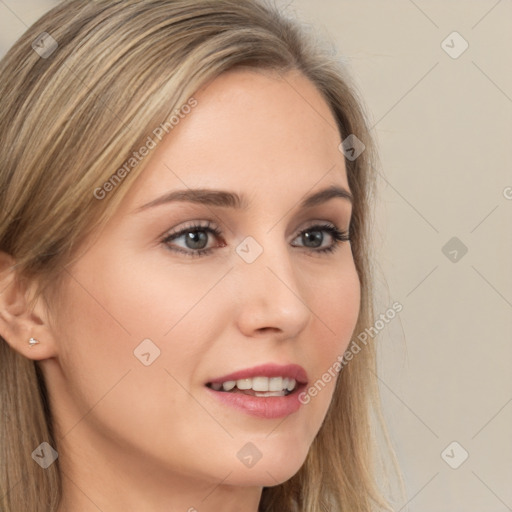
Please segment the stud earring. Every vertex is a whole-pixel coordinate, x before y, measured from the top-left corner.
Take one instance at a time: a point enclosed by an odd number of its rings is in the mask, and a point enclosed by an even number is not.
[[[28,342],[30,347],[28,348],[32,348],[35,345],[41,343],[38,340],[32,337],[31,337]]]

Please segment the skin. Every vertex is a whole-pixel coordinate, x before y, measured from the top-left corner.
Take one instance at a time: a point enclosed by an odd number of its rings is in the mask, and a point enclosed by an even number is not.
[[[320,254],[316,248],[307,247],[298,232],[321,222],[349,230],[351,202],[337,197],[307,210],[297,208],[303,196],[334,184],[349,189],[337,125],[326,103],[312,84],[298,72],[288,72],[284,79],[266,72],[242,70],[225,73],[196,93],[198,105],[155,149],[149,163],[106,226],[84,242],[80,257],[66,268],[68,274],[59,292],[59,307],[49,312],[40,300],[31,314],[23,309],[23,292],[12,283],[2,297],[1,333],[21,354],[40,361],[48,387],[56,426],[59,458],[63,474],[63,500],[59,511],[191,511],[256,512],[263,487],[285,482],[299,470],[328,410],[334,387],[333,380],[308,404],[286,418],[266,419],[251,416],[216,401],[203,386],[209,379],[264,363],[299,364],[306,369],[311,386],[347,348],[359,313],[360,288],[349,241],[340,242],[334,252]],[[199,187],[222,189],[246,195],[251,206],[245,210],[178,202],[137,210],[168,191]],[[192,253],[183,236],[165,245],[164,235],[191,225],[193,220],[203,225],[209,221],[223,232],[220,237],[207,233],[211,253],[194,258],[172,250],[173,246]],[[246,263],[234,249],[248,236],[252,236],[264,250],[253,263]],[[147,337],[160,349],[160,356],[146,367],[134,355],[135,348]],[[263,454],[256,465],[247,469],[236,454],[249,441]],[[323,231],[323,248],[334,243],[328,232]],[[29,350],[27,340],[32,335],[42,342]]]

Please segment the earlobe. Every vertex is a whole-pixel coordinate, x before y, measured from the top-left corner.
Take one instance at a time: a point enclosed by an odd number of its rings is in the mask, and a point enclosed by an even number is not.
[[[16,262],[11,256],[4,252],[0,251],[0,336],[15,350],[30,359],[37,360],[47,359],[56,355],[56,348],[52,332],[47,320],[46,309],[41,298],[37,300],[33,308],[30,308],[28,297],[34,283],[21,279],[16,269]]]

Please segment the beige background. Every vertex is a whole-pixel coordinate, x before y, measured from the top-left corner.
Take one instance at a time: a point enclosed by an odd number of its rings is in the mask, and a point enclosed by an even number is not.
[[[275,0],[322,35],[350,69],[364,97],[381,154],[376,239],[380,270],[378,276],[380,313],[384,313],[395,300],[403,304],[403,311],[381,331],[380,375],[385,413],[406,481],[408,497],[396,510],[419,512],[512,512],[512,222],[512,59],[512,2],[508,0],[316,0]],[[26,28],[54,3],[49,0],[0,0],[0,50],[2,54]],[[454,59],[443,49],[442,42],[455,30],[469,45],[466,51]],[[462,48],[463,40],[452,34],[443,45],[453,55]],[[453,440],[460,444],[445,451],[445,459],[456,466],[465,450],[470,456],[455,470],[441,456]],[[459,246],[449,247],[444,255],[442,248],[454,236]],[[462,256],[460,242],[467,246],[467,253]]]

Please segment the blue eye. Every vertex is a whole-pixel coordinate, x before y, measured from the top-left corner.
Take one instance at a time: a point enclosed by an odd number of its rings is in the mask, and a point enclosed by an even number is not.
[[[194,224],[186,227],[175,233],[168,234],[161,242],[165,244],[173,251],[192,257],[202,256],[210,253],[214,248],[208,247],[209,235],[213,235],[217,238],[222,237],[222,232],[208,221],[206,225]],[[324,253],[333,252],[343,241],[351,241],[348,232],[339,230],[336,226],[329,224],[315,225],[303,230],[298,233],[296,239],[300,237],[302,244],[297,247],[305,247],[315,253]],[[325,247],[322,247],[325,232],[327,232],[332,239],[332,243]],[[169,243],[173,241],[183,239],[185,247],[172,244]],[[226,243],[221,243],[215,247],[224,247]]]
[[[167,235],[162,242],[168,245],[171,250],[193,257],[203,255],[212,251],[212,248],[205,248],[208,243],[208,233],[217,237],[221,237],[222,233],[219,229],[215,227],[209,222],[205,225],[194,224],[184,228],[178,232]],[[185,248],[178,248],[170,246],[169,242],[180,239],[183,238],[185,242]]]
[[[338,248],[339,244],[346,241],[351,241],[348,232],[339,230],[336,226],[329,224],[324,224],[322,225],[315,225],[301,231],[298,236],[300,236],[303,242],[305,247],[314,249],[322,245],[324,238],[323,232],[327,232],[334,241],[326,247],[314,250],[314,252],[325,253],[332,252]]]

